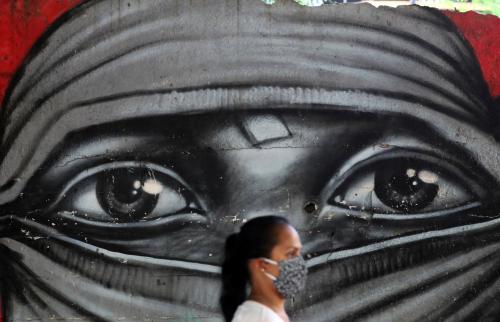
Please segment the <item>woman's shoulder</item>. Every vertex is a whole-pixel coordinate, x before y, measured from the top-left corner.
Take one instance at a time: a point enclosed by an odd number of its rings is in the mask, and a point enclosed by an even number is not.
[[[272,309],[261,303],[251,300],[245,300],[237,309],[231,322],[284,322]]]

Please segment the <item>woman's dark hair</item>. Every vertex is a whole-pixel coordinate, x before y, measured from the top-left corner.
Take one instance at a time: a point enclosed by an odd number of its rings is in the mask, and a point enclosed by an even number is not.
[[[272,249],[277,243],[277,230],[280,225],[290,225],[289,221],[285,218],[280,216],[271,215],[253,218],[245,223],[241,228],[239,233],[234,233],[228,236],[225,245],[225,255],[222,267],[222,290],[220,299],[220,303],[224,317],[227,322],[231,321],[236,310],[239,305],[246,300],[246,287],[250,277],[248,271],[247,262],[249,259],[261,257],[269,257]]]

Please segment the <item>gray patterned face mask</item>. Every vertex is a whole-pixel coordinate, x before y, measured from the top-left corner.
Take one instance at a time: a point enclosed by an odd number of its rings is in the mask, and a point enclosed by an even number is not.
[[[307,275],[307,269],[305,261],[301,255],[287,260],[282,260],[278,262],[267,258],[261,258],[265,261],[271,264],[279,266],[279,276],[276,277],[264,271],[264,272],[273,282],[278,292],[286,298],[291,298],[301,290],[304,289]]]

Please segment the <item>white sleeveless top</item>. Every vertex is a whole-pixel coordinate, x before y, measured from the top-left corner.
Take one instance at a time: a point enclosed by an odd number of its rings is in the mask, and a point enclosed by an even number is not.
[[[240,305],[239,305],[233,317],[232,322],[283,322],[283,319],[275,312],[272,309],[265,305],[256,301],[251,300],[247,300]]]

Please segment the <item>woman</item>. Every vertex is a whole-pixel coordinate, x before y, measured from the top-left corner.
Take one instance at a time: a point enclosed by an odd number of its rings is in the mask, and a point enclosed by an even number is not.
[[[251,321],[270,322],[290,321],[285,311],[285,299],[292,297],[304,288],[307,271],[305,262],[300,253],[302,247],[299,235],[286,218],[278,216],[264,216],[252,219],[243,225],[240,232],[232,234],[227,238],[225,246],[225,257],[222,268],[223,289],[220,300],[223,313],[226,321],[241,322]],[[249,282],[251,287],[250,293],[247,299],[247,286]]]

